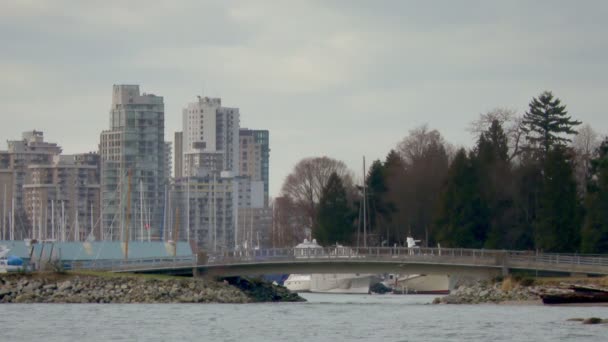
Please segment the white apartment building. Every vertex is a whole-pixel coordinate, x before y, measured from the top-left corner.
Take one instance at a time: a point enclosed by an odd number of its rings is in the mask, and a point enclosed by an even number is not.
[[[240,114],[238,108],[232,108],[222,107],[220,98],[199,97],[197,102],[189,103],[182,111],[182,125],[183,129],[182,136],[182,172],[184,177],[201,176],[208,174],[218,173],[222,171],[229,171],[236,175],[239,175],[239,126]]]
[[[164,106],[163,97],[141,93],[138,85],[114,85],[110,115],[110,129],[102,132],[100,137],[102,224],[104,238],[112,240],[136,240],[159,239],[163,236],[164,224],[163,218],[165,198],[165,187],[168,178],[166,145],[164,139]],[[146,226],[145,232],[141,227]]]

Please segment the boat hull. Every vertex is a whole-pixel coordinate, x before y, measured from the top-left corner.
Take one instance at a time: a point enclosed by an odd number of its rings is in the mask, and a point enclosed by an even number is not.
[[[284,286],[289,290],[293,292],[310,292],[311,286],[311,275],[292,274],[284,281]]]
[[[385,284],[392,288],[394,294],[449,294],[449,277],[446,275],[411,275],[398,279],[394,284]]]
[[[329,293],[352,294],[368,294],[370,290],[370,286],[372,281],[373,275],[365,274],[311,274],[311,285],[310,292],[317,293]]]

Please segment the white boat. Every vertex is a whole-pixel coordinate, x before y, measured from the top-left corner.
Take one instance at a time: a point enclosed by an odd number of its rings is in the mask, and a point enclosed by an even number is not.
[[[402,294],[449,294],[450,283],[450,279],[448,275],[436,275],[414,274],[403,275],[395,274],[389,274],[386,280],[382,282],[383,285],[393,290],[393,293]],[[410,237],[406,238],[408,253],[412,255],[416,254],[420,247],[416,244],[421,241]]]
[[[381,283],[385,286],[392,289],[393,293],[400,294],[449,294],[449,275],[431,275],[417,274],[407,275],[389,274],[386,280]]]
[[[369,293],[372,280],[375,276],[371,274],[312,274],[311,277],[310,288],[310,292],[319,293],[332,293],[355,294],[367,294]]]
[[[284,286],[288,289],[293,292],[310,292],[311,286],[311,274],[292,274],[284,281]]]
[[[337,274],[332,273],[328,274],[291,274],[284,283],[285,287],[292,291],[297,292],[334,293],[350,293],[365,294],[369,293],[370,284],[374,275],[368,274]],[[315,239],[310,240],[306,239],[301,243],[294,247],[294,253],[296,258],[320,257],[329,256],[322,253],[329,252],[332,258],[341,257],[352,257],[352,251],[350,248],[338,245],[332,250],[326,251],[319,245]]]
[[[16,257],[12,256],[7,256],[10,250],[4,246],[0,246],[0,273],[16,272],[19,271],[24,270],[23,261],[21,258]]]

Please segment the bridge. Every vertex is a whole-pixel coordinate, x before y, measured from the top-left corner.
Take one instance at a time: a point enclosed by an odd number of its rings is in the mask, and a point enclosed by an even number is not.
[[[542,272],[556,272],[570,274],[608,275],[608,255],[586,255],[541,253],[526,251],[512,251],[475,249],[382,247],[362,248],[337,247],[307,249],[297,248],[287,248],[232,251],[208,256],[192,257],[153,259],[135,259],[105,262],[94,262],[87,264],[71,264],[72,268],[104,269],[116,272],[157,273],[180,275],[212,275],[223,276],[300,273],[362,273],[443,274],[475,277],[482,279],[502,275],[506,275],[515,270]]]

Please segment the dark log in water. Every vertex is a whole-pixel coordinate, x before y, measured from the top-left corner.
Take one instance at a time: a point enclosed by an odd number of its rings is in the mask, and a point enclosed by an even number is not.
[[[575,304],[582,303],[580,304],[597,303],[608,303],[608,292],[607,290],[583,286],[573,285],[569,287],[573,292],[564,293],[542,294],[540,296],[544,304]]]

